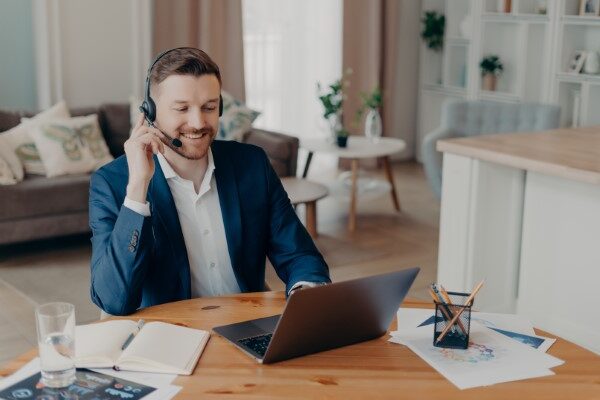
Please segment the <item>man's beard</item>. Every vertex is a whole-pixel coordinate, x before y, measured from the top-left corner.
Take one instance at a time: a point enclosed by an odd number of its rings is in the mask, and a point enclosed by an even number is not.
[[[177,147],[173,145],[173,141],[165,138],[163,138],[163,142],[176,153],[186,159],[191,160],[196,160],[200,159],[204,157],[204,155],[201,156],[195,155],[186,154],[184,150],[185,144],[181,147]],[[188,134],[200,134],[207,135],[211,140],[214,139],[214,130],[211,126],[206,128],[203,128],[199,130],[188,131],[180,132]]]

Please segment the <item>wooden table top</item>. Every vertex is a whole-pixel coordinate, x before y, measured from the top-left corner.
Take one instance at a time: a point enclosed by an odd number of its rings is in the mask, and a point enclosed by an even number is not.
[[[557,375],[460,391],[405,346],[387,342],[388,336],[358,344],[269,365],[260,365],[218,335],[213,333],[192,376],[178,376],[173,383],[183,387],[176,399],[238,398],[259,399],[305,399],[309,398],[346,399],[532,399],[600,399],[600,356],[559,338],[548,353],[565,360],[565,364],[553,369]],[[191,327],[208,330],[215,326],[281,313],[286,301],[282,292],[263,292],[212,298],[201,298],[161,305],[142,310],[128,317],[184,324]],[[37,355],[35,349],[10,362],[0,373],[0,377],[12,373]],[[431,307],[429,303],[409,299],[402,304],[406,307]],[[556,337],[539,330],[544,336]],[[396,329],[395,319],[390,327]]]
[[[437,150],[465,156],[512,167],[551,175],[592,184],[600,184],[600,126],[579,128],[568,128],[539,132],[498,134],[439,140],[437,144]]]

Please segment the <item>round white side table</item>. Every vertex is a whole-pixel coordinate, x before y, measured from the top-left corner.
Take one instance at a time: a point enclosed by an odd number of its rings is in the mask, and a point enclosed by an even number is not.
[[[402,151],[406,148],[406,143],[400,139],[385,137],[380,138],[377,142],[373,142],[365,137],[359,136],[351,136],[348,140],[348,146],[342,149],[335,144],[322,139],[307,139],[301,140],[300,146],[308,151],[307,161],[302,175],[303,179],[307,176],[310,164],[314,153],[322,152],[332,154],[342,158],[346,158],[351,160],[352,181],[351,190],[348,228],[350,232],[354,232],[356,228],[357,179],[358,175],[358,163],[360,159],[371,158],[380,158],[382,159],[387,179],[391,186],[391,194],[393,203],[396,211],[400,211],[400,204],[395,187],[392,170],[390,165],[389,156]]]

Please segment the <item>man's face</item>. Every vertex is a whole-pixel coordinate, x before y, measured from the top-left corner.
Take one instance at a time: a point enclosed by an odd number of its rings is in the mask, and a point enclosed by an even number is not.
[[[170,75],[159,84],[153,94],[157,110],[156,120],[158,128],[162,130],[172,137],[180,139],[182,143],[181,148],[174,147],[169,139],[163,136],[159,139],[173,150],[185,158],[194,160],[203,158],[207,153],[209,148],[217,133],[219,121],[219,107],[220,85],[216,75],[193,76],[189,75]]]

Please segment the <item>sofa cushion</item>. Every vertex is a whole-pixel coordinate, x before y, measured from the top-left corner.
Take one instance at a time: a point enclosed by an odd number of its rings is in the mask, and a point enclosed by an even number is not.
[[[0,186],[0,221],[41,216],[53,214],[70,213],[78,211],[87,211],[90,174],[78,174],[49,178],[38,176],[29,176],[24,180],[15,185],[7,186]]]
[[[122,104],[104,104],[99,109],[99,123],[107,143],[112,155],[116,158],[124,154],[124,142],[128,139],[131,128],[129,106],[126,102]]]
[[[281,177],[292,176],[296,175],[297,154],[299,145],[299,139],[294,137],[279,133],[255,128],[252,128],[243,134],[240,141],[244,143],[252,144],[262,148],[266,152],[277,175]]]

